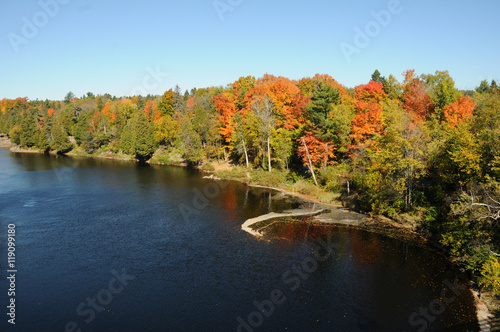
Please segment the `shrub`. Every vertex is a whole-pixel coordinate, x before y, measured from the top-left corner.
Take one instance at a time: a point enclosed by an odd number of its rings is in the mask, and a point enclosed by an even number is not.
[[[10,129],[9,135],[11,142],[17,145],[19,145],[20,144],[21,128],[19,125],[14,125],[11,130]]]
[[[262,170],[256,170],[251,173],[251,182],[259,185],[271,187],[279,187],[287,182],[287,178],[286,173],[278,171],[269,172]]]
[[[210,172],[214,172],[215,170],[215,168],[213,164],[208,162],[202,165],[202,170]]]
[[[498,261],[498,259],[492,256],[488,261],[484,263],[481,272],[481,276],[478,283],[482,289],[491,290],[495,294],[500,295],[500,264]]]
[[[222,179],[231,179],[240,180],[245,182],[248,181],[247,173],[247,169],[246,168],[238,167],[233,167],[229,169],[218,170],[215,173],[216,176]]]

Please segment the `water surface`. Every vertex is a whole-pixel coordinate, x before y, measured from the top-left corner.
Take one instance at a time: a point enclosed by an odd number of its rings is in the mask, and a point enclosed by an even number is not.
[[[347,228],[316,225],[305,220],[276,224],[269,228],[264,240],[259,240],[239,228],[245,220],[267,213],[296,207],[296,203],[281,198],[272,191],[250,188],[237,182],[217,183],[206,180],[197,171],[174,167],[142,166],[128,162],[18,154],[0,150],[0,224],[2,235],[0,257],[2,276],[6,275],[7,252],[5,243],[7,224],[15,224],[17,232],[16,327],[9,326],[3,308],[0,331],[64,331],[66,326],[76,325],[84,331],[294,331],[478,331],[472,296],[468,290],[457,289],[445,293],[448,303],[444,303],[442,293],[459,277],[458,286],[467,283],[442,257],[427,249],[376,234]],[[7,282],[4,276],[0,282],[0,303],[4,309],[7,304]],[[126,279],[121,284],[116,275]]]

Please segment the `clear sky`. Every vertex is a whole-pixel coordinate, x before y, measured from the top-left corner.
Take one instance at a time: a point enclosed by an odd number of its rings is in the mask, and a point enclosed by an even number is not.
[[[69,90],[79,97],[88,92],[120,96],[141,93],[160,94],[178,84],[183,90],[231,83],[241,76],[251,75],[259,77],[266,73],[297,79],[319,73],[329,74],[349,88],[367,82],[376,68],[385,76],[393,73],[399,80],[404,70],[414,68],[417,74],[448,70],[460,89],[474,89],[482,79],[500,79],[500,0],[461,1],[411,0],[322,1],[224,0],[164,0],[158,1],[98,0],[5,0],[0,2],[0,98],[62,99]],[[382,13],[377,21],[372,13]]]

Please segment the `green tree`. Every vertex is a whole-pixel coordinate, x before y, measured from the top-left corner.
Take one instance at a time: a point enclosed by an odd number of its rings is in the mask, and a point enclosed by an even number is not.
[[[371,77],[371,80],[375,82],[385,84],[383,83],[387,80],[382,76],[378,70],[375,70]]]
[[[82,142],[84,134],[86,133],[89,126],[89,121],[91,117],[91,114],[86,112],[81,112],[79,115],[77,123],[74,128],[74,137],[78,145],[79,143],[79,146]]]
[[[293,152],[294,133],[291,131],[284,128],[274,129],[274,134],[272,135],[271,144],[277,158],[280,163],[282,168],[286,168],[288,170],[289,166],[289,162]]]
[[[29,110],[24,111],[22,115],[21,128],[20,141],[20,145],[26,147],[31,147],[36,145],[37,141],[37,135],[40,129],[37,127],[38,119],[38,115],[36,110],[32,109],[27,109]]]
[[[472,130],[477,136],[482,157],[481,160],[483,174],[489,174],[492,176],[500,176],[500,172],[494,170],[500,166],[500,112],[500,94],[478,93],[473,98],[476,105],[475,114],[473,120]]]
[[[75,95],[70,91],[65,95],[64,102],[66,104],[70,104],[71,102],[75,97]]]
[[[149,159],[154,151],[154,147],[155,143],[154,138],[153,125],[149,121],[147,115],[144,111],[137,111],[134,117],[133,126],[133,149],[137,158],[142,161]]]
[[[160,145],[171,144],[172,146],[174,140],[178,133],[179,129],[179,125],[170,115],[163,116],[154,123],[154,136],[156,144]]]
[[[447,105],[452,103],[456,101],[460,95],[459,90],[455,88],[455,83],[448,71],[436,71],[435,74],[422,75],[422,77],[431,90],[430,95],[433,100],[434,104],[437,108],[441,110]]]
[[[179,86],[177,84],[174,90],[173,103],[173,108],[174,112],[179,112],[183,113],[185,112],[186,104],[184,97],[181,93],[181,90]]]
[[[77,111],[73,103],[69,103],[71,104],[66,105],[63,110],[59,113],[59,119],[64,129],[68,134],[69,135],[73,135],[73,129],[77,122]]]
[[[308,118],[312,122],[316,136],[324,140],[332,140],[332,134],[328,127],[329,127],[328,118],[329,114],[333,111],[333,107],[339,103],[341,99],[339,89],[334,89],[331,85],[327,85],[319,82],[311,98],[311,103],[308,104],[307,109]]]
[[[482,80],[480,84],[475,90],[479,93],[488,93],[490,91],[490,87],[487,81],[488,80]]]
[[[328,129],[331,137],[331,141],[336,147],[336,160],[340,160],[346,157],[349,151],[349,147],[351,143],[350,135],[352,119],[353,119],[355,115],[353,109],[349,105],[345,104],[341,104],[334,107],[328,116]]]
[[[276,123],[276,119],[274,113],[274,104],[268,96],[264,96],[259,99],[255,100],[252,106],[252,109],[255,115],[256,115],[257,123],[261,137],[261,141],[265,142],[267,146],[267,151],[268,169],[271,173],[271,153],[270,140],[273,133],[273,129]]]
[[[52,139],[50,143],[50,148],[60,154],[63,154],[71,150],[72,146],[69,140],[69,138],[60,121],[56,121],[53,125],[51,129],[51,133]]]
[[[126,154],[130,155],[134,155],[135,154],[134,150],[133,141],[133,133],[128,124],[123,128],[121,135],[120,146],[122,151]]]
[[[402,93],[403,90],[401,85],[393,75],[392,74],[387,77],[389,78],[384,80],[383,85],[384,92],[387,94],[390,99],[397,99],[401,97]]]
[[[170,90],[166,91],[162,96],[159,104],[157,110],[160,111],[163,116],[167,115],[171,116],[173,115],[174,101],[174,93],[171,88]]]
[[[496,81],[494,80],[493,79],[490,85],[490,92],[493,93],[498,93],[499,89],[499,88]]]
[[[99,113],[100,112],[103,110],[104,107],[104,104],[102,96],[98,96],[96,99],[96,109]]]
[[[204,156],[204,151],[201,138],[197,131],[194,129],[190,118],[186,114],[181,120],[179,132],[180,145],[183,150],[183,156],[186,161],[190,164],[199,164],[202,160]]]
[[[19,145],[21,144],[21,136],[22,130],[20,126],[16,124],[16,125],[13,126],[9,132],[9,137],[12,143]]]
[[[50,150],[50,145],[48,135],[46,128],[43,129],[37,133],[37,137],[36,148],[40,150],[40,151],[47,152]]]
[[[241,113],[237,112],[233,118],[233,123],[234,129],[232,133],[231,142],[235,151],[244,156],[245,157],[246,167],[249,168],[249,155],[248,148],[252,145],[250,131],[248,123]]]

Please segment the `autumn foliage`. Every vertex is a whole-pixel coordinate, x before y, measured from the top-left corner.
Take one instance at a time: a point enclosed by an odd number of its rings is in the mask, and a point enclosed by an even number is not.
[[[277,77],[267,74],[257,81],[254,88],[250,90],[244,98],[244,102],[246,106],[244,113],[248,112],[259,97],[265,96],[269,97],[274,106],[274,111],[277,118],[277,126],[287,129],[291,129],[298,126],[305,121],[303,114],[310,99],[303,95],[298,87],[289,79],[282,77]]]
[[[304,136],[297,140],[298,144],[298,154],[302,161],[304,166],[309,167],[309,160],[307,156],[308,151],[311,161],[312,165],[317,168],[335,164],[336,163],[332,159],[334,156],[335,146],[331,143],[323,140],[315,136],[312,131],[307,131]],[[306,153],[306,148],[303,144],[304,141],[307,146],[307,151]]]
[[[484,264],[482,260],[493,252],[500,252],[500,231],[491,212],[500,194],[500,114],[500,97],[498,83],[483,81],[476,91],[460,91],[447,71],[418,75],[412,69],[404,72],[404,81],[400,83],[392,74],[386,79],[377,70],[368,83],[348,89],[328,75],[317,75],[296,80],[267,74],[257,79],[252,76],[241,77],[229,85],[195,89],[182,93],[179,87],[154,95],[117,98],[108,94],[75,98],[70,92],[67,99],[30,101],[26,98],[0,99],[0,133],[6,133],[14,144],[45,152],[66,153],[72,149],[90,154],[105,152],[160,163],[182,163],[214,167],[213,162],[244,166],[241,178],[254,180],[254,169],[269,171],[265,177],[291,188],[308,186],[309,155],[317,184],[333,194],[316,189],[321,195],[342,197],[344,203],[361,211],[391,217],[406,216],[422,230],[422,234],[430,233],[450,250],[450,254],[475,271],[485,271],[498,262]]]
[[[220,130],[220,134],[224,137],[226,142],[228,143],[230,142],[234,127],[232,122],[233,118],[237,111],[233,94],[228,93],[224,93],[214,97],[213,102],[216,109],[220,115],[219,119],[221,124]]]
[[[381,103],[387,99],[387,95],[383,90],[383,84],[372,81],[368,84],[355,87],[354,92],[355,118],[353,118],[351,128],[351,134],[350,136],[353,142],[353,147],[355,148],[371,140],[372,136],[382,134],[384,127],[383,125],[382,114],[383,107]]]
[[[404,108],[409,112],[413,114],[415,121],[423,121],[427,120],[428,116],[434,111],[434,105],[432,100],[427,93],[427,88],[424,81],[416,78],[412,78],[404,88],[403,101]]]
[[[474,109],[475,109],[476,105],[469,97],[464,97],[462,94],[455,102],[444,107],[443,111],[443,115],[446,121],[450,127],[454,128],[460,123],[472,118]]]

